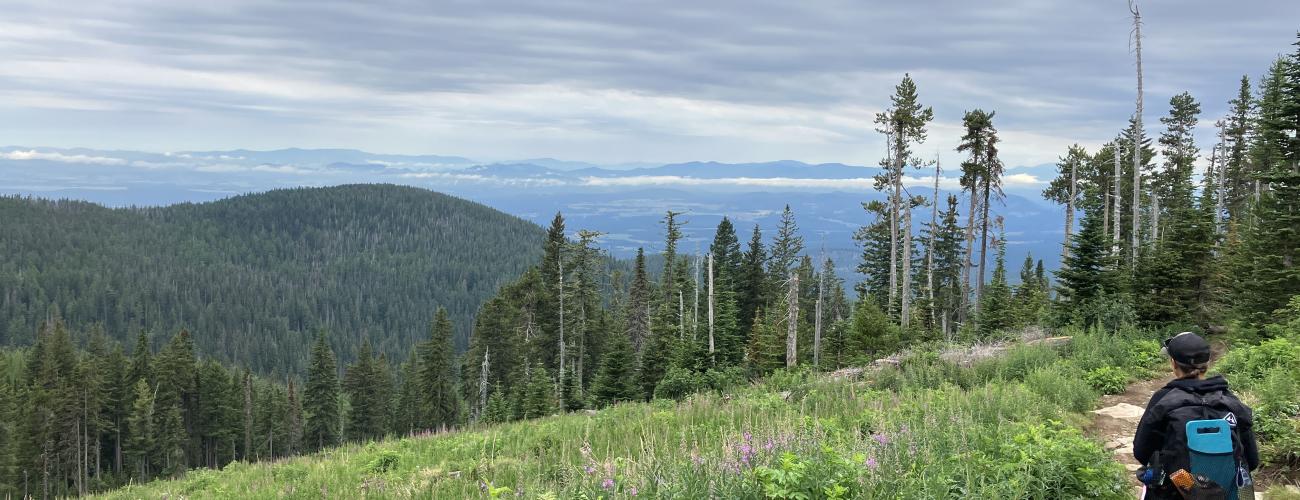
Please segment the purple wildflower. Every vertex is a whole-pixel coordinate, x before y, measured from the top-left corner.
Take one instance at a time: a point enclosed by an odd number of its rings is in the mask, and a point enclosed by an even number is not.
[[[766,442],[764,446],[765,450],[770,451],[775,447],[773,440],[769,438]]]
[[[752,438],[751,432],[745,431],[742,435],[744,441],[750,441]]]
[[[865,464],[868,468],[874,471],[878,468],[878,462],[874,457],[870,457],[866,459]]]
[[[596,470],[596,468],[589,464],[583,467],[586,474],[593,474]]]
[[[629,492],[631,496],[637,496],[638,492],[638,489],[634,486],[630,488]]]
[[[880,445],[887,445],[889,442],[889,438],[885,434],[877,433],[871,436],[872,439],[876,441]]]
[[[616,482],[611,478],[605,478],[601,485],[602,489],[608,490],[613,488]]]

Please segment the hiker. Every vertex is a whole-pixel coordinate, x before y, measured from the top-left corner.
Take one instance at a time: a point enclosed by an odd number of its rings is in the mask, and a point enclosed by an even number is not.
[[[1252,411],[1229,390],[1228,382],[1221,376],[1205,378],[1211,355],[1211,348],[1204,338],[1190,332],[1184,332],[1164,341],[1163,354],[1169,357],[1174,379],[1154,393],[1137,428],[1133,443],[1133,457],[1146,466],[1138,470],[1138,479],[1148,486],[1146,499],[1235,498],[1239,487],[1251,485],[1250,472],[1259,466],[1258,448],[1252,428]],[[1205,495],[1189,495],[1189,482],[1213,490],[1213,486],[1200,479],[1215,477],[1222,493]],[[1189,447],[1188,422],[1197,430],[1192,433]],[[1208,449],[1219,454],[1201,454]],[[1215,435],[1218,428],[1223,430],[1222,435]]]

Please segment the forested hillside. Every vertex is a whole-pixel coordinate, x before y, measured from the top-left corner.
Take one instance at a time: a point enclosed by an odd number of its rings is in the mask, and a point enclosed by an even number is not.
[[[462,346],[475,310],[500,286],[536,262],[543,231],[533,224],[474,203],[417,188],[382,185],[355,185],[326,188],[299,188],[240,196],[214,202],[151,208],[109,209],[90,203],[10,197],[0,201],[0,345],[30,345],[41,322],[57,313],[76,332],[100,324],[109,336],[129,345],[140,330],[148,331],[155,347],[184,327],[190,330],[199,353],[268,374],[301,373],[315,329],[329,330],[330,342],[344,359],[352,359],[363,339],[370,339],[376,351],[400,360],[417,340],[426,336],[437,306],[448,308]]]

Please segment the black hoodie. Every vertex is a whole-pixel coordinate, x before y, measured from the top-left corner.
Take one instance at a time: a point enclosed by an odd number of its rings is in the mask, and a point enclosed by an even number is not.
[[[1258,448],[1253,431],[1251,410],[1238,400],[1230,391],[1227,381],[1220,375],[1206,379],[1175,379],[1154,393],[1138,426],[1134,439],[1133,456],[1142,464],[1149,464],[1152,455],[1164,448],[1169,424],[1167,420],[1168,413],[1175,409],[1199,404],[1188,392],[1198,395],[1203,395],[1221,392],[1226,394],[1238,419],[1237,431],[1243,447],[1242,451],[1251,471],[1259,466]],[[1176,389],[1183,389],[1170,395]]]

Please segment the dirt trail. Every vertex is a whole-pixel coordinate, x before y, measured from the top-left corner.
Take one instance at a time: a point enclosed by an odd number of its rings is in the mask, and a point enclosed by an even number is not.
[[[1132,456],[1132,444],[1137,425],[1152,394],[1168,382],[1168,377],[1162,377],[1137,382],[1129,386],[1123,394],[1103,396],[1098,409],[1093,411],[1093,419],[1085,430],[1088,435],[1095,437],[1102,441],[1107,449],[1115,454],[1116,460],[1124,464],[1129,471],[1136,471],[1140,465]]]

